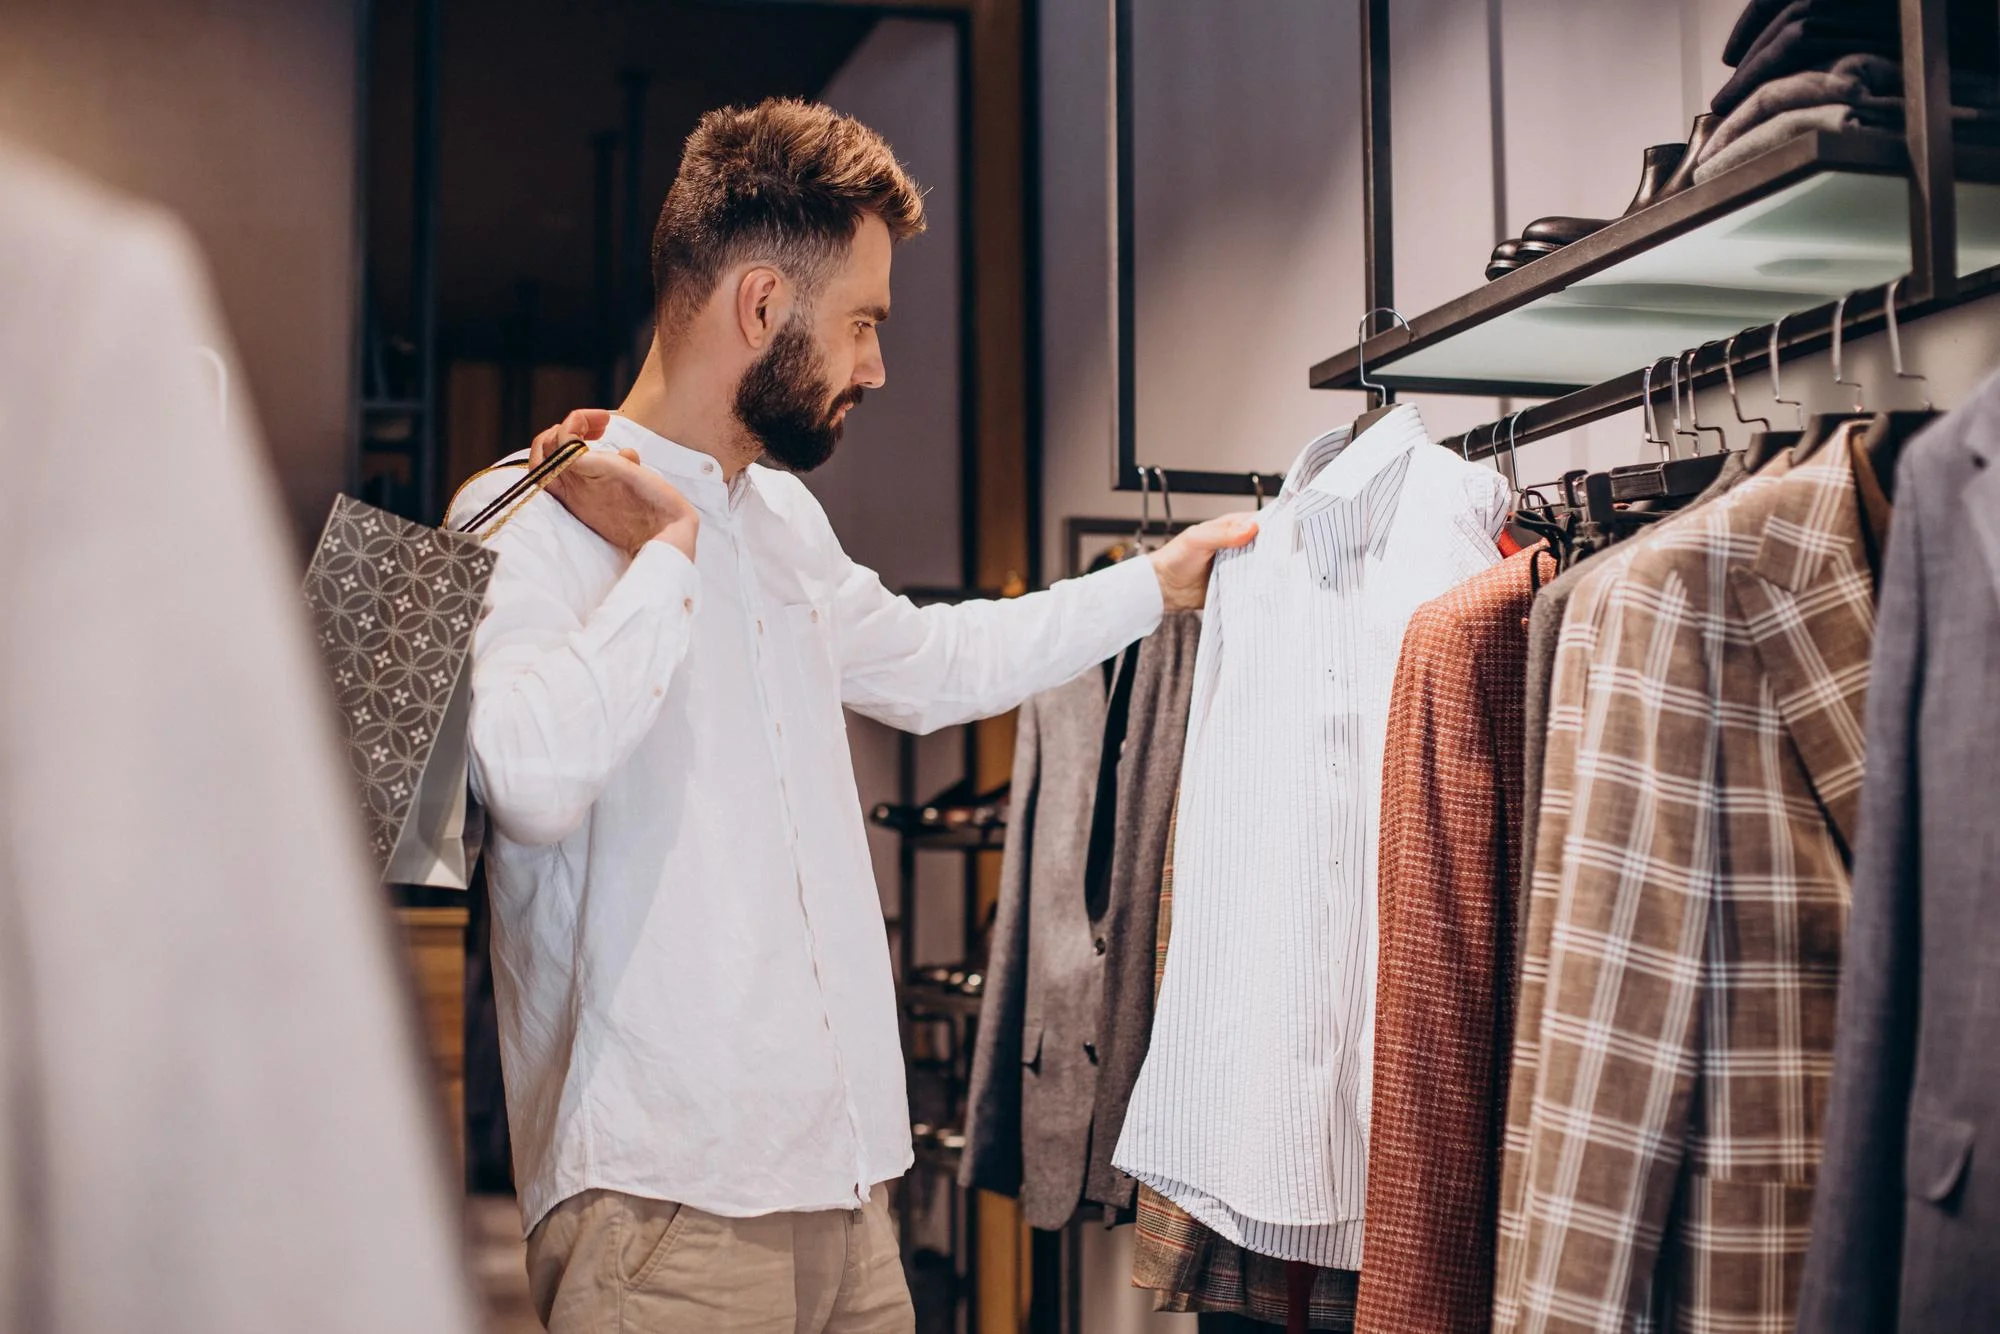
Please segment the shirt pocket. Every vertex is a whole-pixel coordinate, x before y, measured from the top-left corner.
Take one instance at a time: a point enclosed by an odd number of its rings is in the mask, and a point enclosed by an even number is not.
[[[805,603],[783,606],[780,618],[787,649],[790,692],[798,722],[822,732],[844,731],[839,673],[833,656],[829,617],[818,604]]]

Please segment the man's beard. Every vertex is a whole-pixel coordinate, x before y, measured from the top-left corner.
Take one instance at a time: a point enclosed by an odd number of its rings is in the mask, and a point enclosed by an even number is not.
[[[841,412],[862,401],[862,389],[856,385],[829,401],[829,389],[824,364],[802,319],[794,317],[776,334],[767,353],[746,370],[735,394],[734,411],[738,421],[773,461],[798,474],[811,471],[829,460],[842,436]]]

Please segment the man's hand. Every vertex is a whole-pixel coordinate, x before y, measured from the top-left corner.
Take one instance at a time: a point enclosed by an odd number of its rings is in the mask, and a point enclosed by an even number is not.
[[[700,516],[693,506],[658,473],[641,465],[638,453],[625,448],[616,452],[592,451],[568,466],[548,488],[550,494],[603,539],[634,557],[648,541],[659,540],[674,546],[693,561]],[[571,439],[598,440],[607,428],[612,413],[601,408],[573,411],[562,424],[548,429],[536,438],[530,452],[531,469]]]
[[[1211,567],[1216,551],[1244,546],[1256,536],[1258,527],[1253,515],[1238,513],[1203,522],[1184,531],[1149,556],[1159,581],[1164,607],[1169,611],[1197,609],[1203,606]]]

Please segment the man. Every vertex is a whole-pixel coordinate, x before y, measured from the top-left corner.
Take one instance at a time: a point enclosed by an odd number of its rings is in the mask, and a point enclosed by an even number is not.
[[[496,828],[491,857],[497,997],[532,1285],[541,1316],[555,1334],[610,1331],[885,1334],[914,1326],[883,1188],[912,1162],[892,973],[844,731],[842,705],[918,732],[995,714],[1094,665],[1155,626],[1164,607],[1198,605],[1214,550],[1250,540],[1246,519],[1203,524],[1152,556],[1013,601],[916,609],[847,557],[798,473],[826,461],[863,392],[885,382],[876,326],[889,316],[891,248],[923,228],[921,195],[877,134],[826,107],[778,100],[709,114],[692,135],[655,232],[656,336],[638,382],[618,412],[573,414],[567,431],[607,442],[521,511],[494,541],[501,558],[476,647],[472,728],[476,784]],[[520,475],[504,468],[469,485],[453,509],[467,515]],[[559,428],[535,442],[537,460],[565,434]]]

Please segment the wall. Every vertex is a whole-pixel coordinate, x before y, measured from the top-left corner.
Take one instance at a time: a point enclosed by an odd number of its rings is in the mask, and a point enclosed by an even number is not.
[[[0,23],[0,134],[40,149],[124,190],[157,201],[183,217],[206,254],[243,370],[231,379],[241,411],[256,411],[302,541],[316,532],[332,496],[346,481],[355,307],[356,3],[348,0],[9,0]]]
[[[1171,7],[1138,5],[1134,41],[1138,434],[1141,462],[1238,471],[1283,469],[1309,437],[1359,413],[1361,395],[1307,390],[1306,367],[1353,341],[1362,308],[1358,61],[1356,0],[1302,6],[1282,0],[1189,0]],[[1740,6],[1735,0],[1399,0],[1392,8],[1392,148],[1397,304],[1406,314],[1426,310],[1477,285],[1490,247],[1538,216],[1561,213],[1603,216],[1621,211],[1636,184],[1643,146],[1684,138],[1689,122],[1727,75],[1718,53]],[[1044,0],[1042,56],[1047,412],[1045,423],[1045,569],[1064,571],[1063,518],[1072,515],[1137,516],[1137,496],[1113,492],[1107,272],[1107,5],[1101,0]],[[1597,455],[1621,460],[1638,426],[1619,418],[1522,451],[1522,468],[1539,476]],[[1496,399],[1412,396],[1436,437],[1496,418]],[[1188,497],[1175,503],[1176,515],[1201,516],[1248,505],[1248,500]]]
[[[806,478],[854,560],[877,571],[892,591],[912,586],[955,587],[960,583],[960,246],[956,28],[946,22],[890,18],[880,22],[823,90],[822,100],[882,132],[925,189],[928,232],[898,248],[892,274],[893,318],[881,327],[887,382],[852,413],[834,459]],[[919,963],[960,961],[961,858],[927,853],[918,862],[923,902],[916,953]],[[863,807],[897,797],[897,733],[879,724],[850,714],[849,735]],[[926,798],[964,775],[963,733],[952,731],[919,740],[918,799]],[[899,882],[896,838],[870,826],[870,843],[885,908],[894,913]]]

